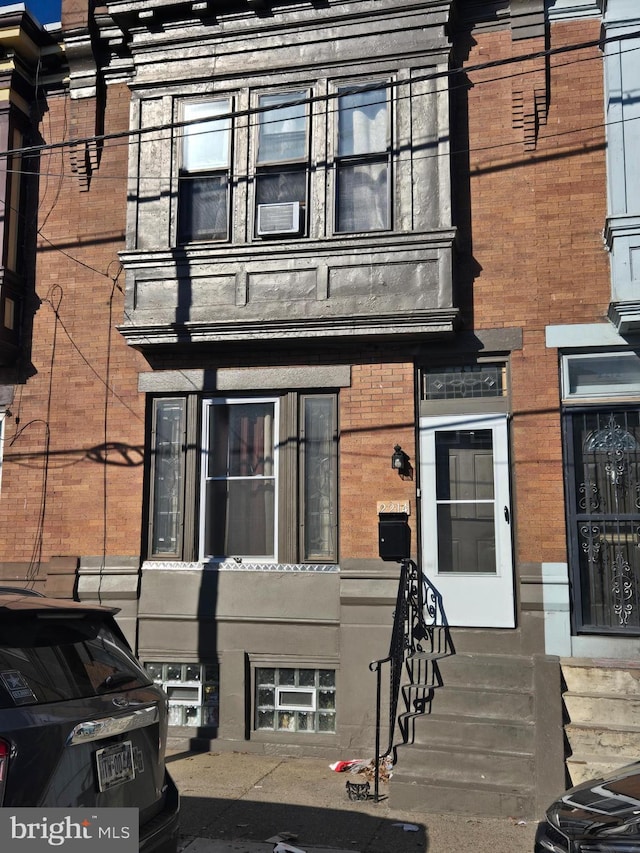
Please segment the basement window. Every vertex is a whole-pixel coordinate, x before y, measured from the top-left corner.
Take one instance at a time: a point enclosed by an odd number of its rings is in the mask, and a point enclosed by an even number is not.
[[[336,703],[335,671],[327,669],[265,668],[256,668],[256,715],[255,726],[257,730],[268,731],[332,733],[336,731],[335,719]]]
[[[219,723],[219,669],[217,665],[209,665],[197,663],[188,663],[146,662],[145,669],[154,682],[162,686],[168,697],[169,719],[169,726],[199,726],[217,727]]]

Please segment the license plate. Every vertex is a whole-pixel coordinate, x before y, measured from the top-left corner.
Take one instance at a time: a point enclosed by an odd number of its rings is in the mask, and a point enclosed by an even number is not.
[[[97,750],[95,754],[99,790],[102,792],[135,778],[132,743],[129,741]]]

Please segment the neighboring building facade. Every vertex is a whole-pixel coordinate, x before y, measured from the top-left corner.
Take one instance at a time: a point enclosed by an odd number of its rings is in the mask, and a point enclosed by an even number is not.
[[[0,405],[5,426],[0,500],[0,578],[115,605],[138,655],[169,692],[174,735],[210,746],[352,757],[373,750],[376,684],[368,664],[388,653],[399,574],[397,564],[379,559],[378,519],[390,510],[408,512],[412,556],[439,593],[456,653],[437,664],[440,682],[399,751],[390,796],[406,808],[533,816],[571,772],[620,759],[636,747],[621,739],[607,752],[601,725],[636,681],[629,677],[640,634],[637,592],[640,384],[634,336],[640,315],[635,290],[640,233],[635,146],[634,39],[640,23],[631,2],[351,0],[207,3],[122,0],[101,4],[63,0],[62,31],[43,32],[21,11],[0,16],[23,39],[7,86],[15,120],[41,135],[38,206],[31,205],[22,267],[13,260],[15,158],[7,165],[2,295],[6,319],[20,289],[38,296],[1,335]],[[389,464],[396,445],[407,455],[400,475]],[[592,718],[580,720],[585,693]],[[565,730],[573,752],[565,765]]]

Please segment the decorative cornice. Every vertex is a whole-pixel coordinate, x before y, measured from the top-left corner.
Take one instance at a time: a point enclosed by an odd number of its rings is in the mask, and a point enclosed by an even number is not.
[[[550,23],[554,23],[567,20],[592,18],[601,17],[604,0],[550,0],[547,4],[547,17]]]
[[[289,321],[278,321],[198,323],[167,326],[163,325],[122,325],[117,328],[129,345],[143,350],[151,347],[183,345],[188,344],[248,342],[321,338],[327,339],[354,338],[401,338],[438,334],[450,334],[454,332],[459,314],[458,308],[448,308],[369,316],[359,316],[296,319]]]
[[[608,318],[620,335],[625,335],[631,333],[636,333],[640,331],[640,300],[631,300],[627,301],[610,304],[608,312]]]

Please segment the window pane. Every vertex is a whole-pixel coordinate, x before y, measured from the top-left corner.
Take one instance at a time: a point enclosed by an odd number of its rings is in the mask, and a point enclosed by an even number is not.
[[[182,522],[182,499],[184,484],[183,452],[185,404],[185,400],[165,399],[155,400],[155,433],[153,495],[153,521],[152,554],[177,554],[180,546],[180,534]]]
[[[344,232],[370,231],[389,228],[388,191],[388,165],[386,161],[382,163],[363,163],[340,166],[338,170],[338,200],[337,208],[338,230]]]
[[[353,93],[339,96],[339,130],[338,155],[342,157],[383,152],[387,150],[388,140],[388,119],[387,92],[384,88]]]
[[[300,669],[299,672],[299,685],[303,687],[315,687],[315,679],[316,671],[308,669]]]
[[[303,398],[303,434],[301,443],[303,459],[304,483],[304,507],[303,514],[304,536],[304,559],[334,559],[336,552],[335,532],[336,528],[336,491],[337,471],[336,432],[334,398],[327,396],[315,396]]]
[[[204,498],[204,556],[211,557],[244,556],[275,558],[275,508],[276,504],[275,453],[275,401],[256,402],[211,402],[206,404],[208,449],[204,448],[203,468],[206,479]]]
[[[507,388],[506,377],[506,364],[479,364],[477,365],[453,366],[426,369],[423,374],[422,400],[441,400],[494,397],[505,397]]]
[[[183,168],[187,171],[209,170],[227,168],[229,163],[229,143],[231,120],[227,117],[205,121],[185,127],[183,131]],[[184,104],[183,115],[185,121],[194,121],[229,113],[230,105],[228,100],[210,102],[190,103]]]
[[[491,430],[445,430],[436,432],[436,484],[438,536],[438,572],[447,572],[496,574],[494,478],[493,467],[493,443]]]
[[[257,175],[256,198],[258,204],[283,203],[297,201],[304,206],[306,199],[306,189],[307,177],[306,170],[268,172]]]
[[[226,175],[209,176],[181,177],[179,183],[179,242],[188,242],[193,240],[226,239],[228,235],[228,214],[227,193],[228,183]]]
[[[320,686],[325,687],[335,686],[335,670],[319,670],[319,680]]]
[[[566,370],[564,392],[565,396],[603,397],[628,394],[637,394],[640,390],[640,356],[635,352],[581,355],[565,357]]]
[[[296,670],[289,668],[281,668],[278,672],[278,681],[280,685],[293,686],[295,685]]]
[[[274,476],[274,413],[275,407],[273,402],[261,402],[259,403],[215,404],[210,407],[209,457],[208,475],[214,477],[237,477]]]
[[[305,160],[307,156],[306,131],[306,107],[304,103],[290,103],[305,100],[305,93],[297,92],[284,95],[269,95],[260,97],[260,105],[262,109],[274,107],[259,114],[259,137],[257,162],[261,164],[289,160]]]
[[[274,556],[274,520],[275,516],[274,493],[274,480],[257,479],[253,480],[210,480],[206,488],[205,555],[215,557],[240,556],[270,558]]]

